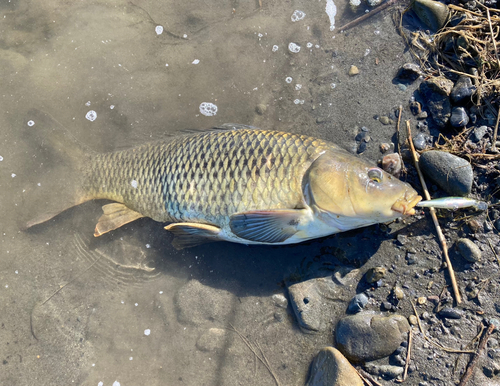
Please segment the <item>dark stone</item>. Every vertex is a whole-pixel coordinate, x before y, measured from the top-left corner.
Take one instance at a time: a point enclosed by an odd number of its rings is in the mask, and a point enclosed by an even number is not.
[[[459,128],[464,127],[469,123],[469,118],[464,108],[462,107],[453,107],[451,112],[450,123],[453,127]]]
[[[421,105],[420,103],[416,101],[412,101],[409,106],[412,113],[412,114],[416,116],[417,115],[421,113]]]
[[[483,125],[484,126],[476,127],[472,132],[470,138],[472,142],[476,143],[480,141],[488,132],[488,127]]]
[[[413,139],[413,141],[414,145],[417,150],[423,150],[428,147],[430,137],[427,135],[421,132],[420,131]]]
[[[419,65],[412,63],[405,63],[400,69],[398,73],[397,78],[403,81],[406,81],[406,83],[411,83],[418,79],[421,74],[421,70]]]
[[[400,315],[394,315],[386,316],[382,314],[364,312],[354,315],[345,317],[338,322],[335,332],[337,345],[340,351],[349,359],[356,361],[367,361],[386,357],[396,350],[405,339],[403,334],[409,331],[410,327],[405,317]]]
[[[461,319],[462,317],[462,312],[459,310],[449,307],[445,307],[439,312],[439,316],[440,316],[447,319]]]
[[[477,245],[471,240],[463,238],[456,240],[455,247],[460,254],[468,261],[473,263],[481,260],[481,251]]]
[[[451,99],[454,104],[464,104],[471,101],[471,98],[477,88],[472,84],[471,78],[466,76],[461,76],[457,81],[454,86],[452,90],[450,95]]]
[[[469,162],[461,158],[446,152],[432,150],[423,153],[419,162],[423,173],[442,189],[449,194],[453,196],[464,196],[470,193],[473,180],[473,171]]]
[[[368,298],[364,293],[361,293],[356,295],[351,299],[346,312],[352,314],[360,312],[366,305],[367,304],[369,299]]]

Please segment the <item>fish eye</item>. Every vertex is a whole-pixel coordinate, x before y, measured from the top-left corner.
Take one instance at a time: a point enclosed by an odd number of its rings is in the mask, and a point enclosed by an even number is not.
[[[372,168],[368,170],[368,177],[373,181],[378,183],[382,182],[383,178],[383,173],[381,169],[377,168]]]

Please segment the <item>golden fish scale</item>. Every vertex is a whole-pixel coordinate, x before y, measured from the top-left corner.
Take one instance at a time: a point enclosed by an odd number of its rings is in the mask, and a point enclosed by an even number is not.
[[[170,221],[175,222],[184,221],[209,223],[219,225],[227,222],[230,215],[253,210],[296,208],[302,206],[302,177],[313,160],[324,150],[333,146],[315,138],[280,132],[241,129],[229,131],[213,131],[192,136],[184,136],[171,141],[148,144],[133,149],[98,155],[92,159],[86,173],[84,188],[91,197],[108,199],[124,203],[128,207],[146,216],[162,222]]]

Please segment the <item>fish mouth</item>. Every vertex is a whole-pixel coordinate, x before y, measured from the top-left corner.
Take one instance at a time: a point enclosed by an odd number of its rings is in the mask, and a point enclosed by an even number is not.
[[[399,199],[395,202],[391,208],[394,211],[402,214],[403,215],[415,215],[415,208],[416,204],[422,200],[422,197],[414,192],[409,192],[407,191],[404,196]]]

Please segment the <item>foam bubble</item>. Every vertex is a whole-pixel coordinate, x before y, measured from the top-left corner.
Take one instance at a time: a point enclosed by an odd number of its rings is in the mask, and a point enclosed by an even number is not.
[[[292,22],[295,22],[304,19],[304,18],[306,15],[303,11],[297,10],[295,10],[292,15],[291,18]]]
[[[86,113],[85,118],[90,121],[94,121],[97,117],[97,113],[93,110],[91,110]]]
[[[132,187],[135,189],[137,188],[138,184],[139,183],[135,180],[132,180],[131,183]]]
[[[144,335],[149,336],[151,332],[151,330],[149,329],[145,329],[144,331]]]
[[[300,84],[296,84],[295,86],[295,90],[297,90],[297,91],[301,89],[302,87],[302,85]]]
[[[206,116],[215,116],[218,110],[218,108],[215,104],[208,102],[204,102],[200,104],[199,109],[200,113]]]
[[[157,35],[159,35],[163,33],[164,28],[160,25],[159,25],[155,27],[155,31]]]
[[[272,52],[274,52],[278,51],[279,48],[278,45],[273,45],[272,50]]]
[[[3,161],[3,157],[1,155],[0,158],[0,162]]]
[[[27,125],[31,127],[35,125],[35,122],[33,120],[29,120],[27,123]]]
[[[199,59],[195,59],[192,63],[192,64],[196,64],[195,65],[200,63],[200,60]]]
[[[337,8],[333,1],[334,0],[326,0],[326,4],[325,11],[327,14],[329,18],[330,22],[330,31],[333,31],[335,28],[335,17],[337,13]]]
[[[293,42],[290,42],[288,46],[289,51],[293,53],[297,53],[300,52],[300,45],[297,44]]]
[[[284,80],[288,83],[291,83],[293,79],[291,78],[293,77],[288,77]]]

